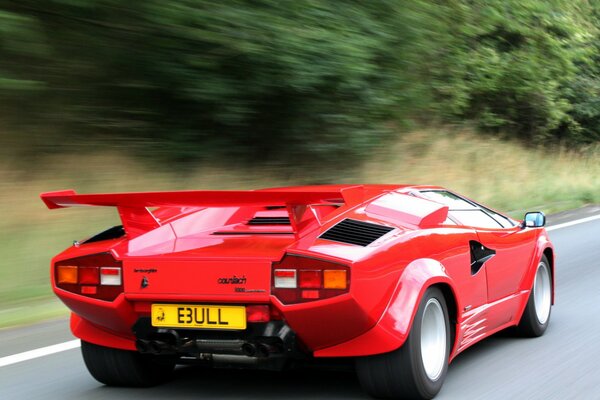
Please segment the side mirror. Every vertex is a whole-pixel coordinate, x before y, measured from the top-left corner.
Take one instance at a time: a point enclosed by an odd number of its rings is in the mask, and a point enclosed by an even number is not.
[[[535,212],[527,212],[522,223],[521,228],[536,228],[545,226],[546,220],[545,213],[537,211]]]

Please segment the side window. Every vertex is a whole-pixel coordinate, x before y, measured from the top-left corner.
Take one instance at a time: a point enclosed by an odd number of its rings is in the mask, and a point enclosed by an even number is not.
[[[511,228],[516,224],[510,219],[474,202],[462,198],[450,192],[442,190],[423,190],[418,193],[425,198],[449,206],[449,215],[464,225],[469,226],[494,229],[503,228]]]
[[[468,226],[483,228],[497,229],[503,226],[497,221],[481,210],[477,209],[471,210],[452,210],[448,213],[453,217],[462,223],[463,225]]]
[[[510,228],[515,226],[516,225],[513,221],[508,218],[493,211],[485,207],[481,206],[482,209],[484,210],[495,220],[504,228]]]
[[[424,197],[430,200],[449,206],[449,209],[452,210],[467,209],[465,210],[477,209],[477,207],[461,198],[451,193],[446,191],[436,190],[424,190],[419,193]]]
[[[448,217],[447,217],[445,221],[444,220],[443,225],[457,225],[453,220]]]

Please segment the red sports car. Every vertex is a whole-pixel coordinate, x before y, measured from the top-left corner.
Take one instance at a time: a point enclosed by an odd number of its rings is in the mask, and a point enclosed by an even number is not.
[[[361,386],[374,397],[433,398],[441,388],[451,359],[466,348],[500,330],[514,326],[525,336],[541,336],[547,327],[554,298],[554,250],[544,229],[545,217],[541,212],[527,213],[522,223],[441,187],[396,185],[327,185],[240,191],[194,191],[80,195],[71,190],[41,194],[49,209],[83,205],[117,207],[123,226],[116,226],[71,246],[52,260],[51,280],[55,293],[71,310],[71,330],[81,339],[84,362],[92,376],[106,385],[149,386],[168,379],[176,364],[200,362],[216,365],[279,369],[296,362],[335,358],[354,359]]]

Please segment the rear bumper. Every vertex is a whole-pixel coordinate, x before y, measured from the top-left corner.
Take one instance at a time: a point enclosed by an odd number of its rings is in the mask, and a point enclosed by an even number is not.
[[[249,326],[245,331],[228,331],[184,330],[183,338],[194,339],[194,346],[198,349],[211,345],[210,340],[216,341],[225,339],[237,340],[241,342],[232,344],[233,348],[223,352],[232,355],[245,354],[241,349],[242,344],[248,353],[253,346],[261,353],[266,348],[272,353],[273,340],[256,340],[265,337],[279,337],[276,348],[282,348],[288,353],[297,351],[296,342],[303,353],[312,355],[315,351],[349,341],[369,330],[375,323],[360,307],[351,295],[344,295],[333,298],[309,303],[282,305],[277,298],[271,296],[268,303],[282,315],[282,321],[271,321],[274,325],[268,325],[271,333],[265,334]],[[232,300],[218,299],[202,299],[179,296],[162,296],[151,301],[148,299],[133,301],[124,293],[112,302],[100,301],[57,289],[56,293],[73,312],[71,327],[74,335],[81,339],[98,345],[126,350],[149,350],[137,340],[160,340],[152,336],[159,330],[150,326],[150,305],[155,302],[164,302],[198,304],[241,304]],[[275,329],[276,323],[284,323],[292,333],[294,345],[290,344],[287,334],[279,328]],[[258,304],[249,302],[245,304]]]

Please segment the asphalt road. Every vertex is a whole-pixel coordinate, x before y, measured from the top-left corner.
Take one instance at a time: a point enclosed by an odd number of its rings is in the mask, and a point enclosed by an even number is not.
[[[551,323],[545,335],[536,339],[520,339],[502,333],[477,344],[458,356],[450,366],[445,385],[436,399],[600,399],[600,219],[549,230],[557,252],[556,303],[552,310]],[[254,399],[284,398],[289,399],[323,398],[340,399],[366,399],[352,371],[292,371],[281,373],[249,371],[210,370],[197,367],[178,367],[174,380],[162,386],[148,389],[111,388],[102,386],[89,376],[82,361],[79,349],[72,349],[0,367],[0,400],[23,399],[185,399]],[[74,339],[68,331],[68,321],[59,320],[28,327],[0,331],[0,362],[3,357]],[[600,208],[592,207],[553,217],[549,222],[562,223],[600,213]]]

